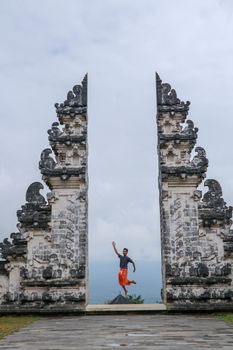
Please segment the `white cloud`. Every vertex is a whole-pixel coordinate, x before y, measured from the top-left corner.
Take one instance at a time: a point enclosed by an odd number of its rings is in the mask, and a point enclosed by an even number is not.
[[[1,51],[0,55],[1,93],[1,131],[0,146],[2,151],[1,164],[1,209],[0,218],[2,234],[13,231],[16,223],[16,210],[24,203],[27,186],[32,182],[40,179],[38,164],[40,153],[48,144],[46,132],[56,118],[53,104],[64,100],[67,92],[73,85],[81,80],[85,72],[89,72],[89,107],[90,231],[90,253],[93,259],[110,258],[112,253],[108,243],[114,239],[122,246],[127,245],[136,257],[152,259],[158,259],[160,250],[157,178],[157,172],[154,71],[158,71],[163,79],[175,87],[180,98],[192,102],[190,116],[200,131],[198,144],[205,147],[210,161],[208,176],[220,180],[226,200],[231,205],[233,196],[231,139],[233,120],[231,116],[233,69],[233,46],[231,35],[233,28],[231,1],[209,0],[155,0],[115,0],[91,1],[65,0],[17,1],[0,2],[0,29]],[[141,242],[143,236],[143,249]]]
[[[114,253],[111,245],[113,240],[116,242],[118,251],[121,253],[124,247],[128,248],[130,257],[137,260],[159,260],[160,256],[160,243],[155,231],[156,230],[151,230],[143,225],[132,223],[128,223],[127,225],[123,225],[119,222],[115,221],[110,221],[108,222],[101,219],[97,219],[95,224],[90,233],[90,260],[98,260],[103,261],[110,260],[114,260]],[[95,236],[99,239],[97,240],[91,235]]]

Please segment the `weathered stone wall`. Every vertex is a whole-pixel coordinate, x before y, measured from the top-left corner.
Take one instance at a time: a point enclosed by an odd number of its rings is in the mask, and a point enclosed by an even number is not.
[[[87,302],[87,283],[88,209],[87,196],[88,190],[87,157],[88,153],[87,144],[87,75],[81,85],[77,85],[67,94],[67,99],[64,103],[55,105],[59,122],[54,122],[48,132],[51,149],[47,148],[42,152],[39,167],[43,179],[51,191],[47,194],[48,201],[39,193],[43,188],[43,184],[36,182],[30,185],[26,194],[26,203],[17,213],[19,222],[17,226],[19,232],[11,234],[12,241],[5,239],[0,245],[2,259],[0,269],[0,311],[16,311],[35,310],[56,311],[61,312],[65,311],[84,310]]]
[[[195,147],[196,154],[193,158],[191,154],[196,142],[198,130],[192,121],[187,119],[190,102],[184,103],[178,99],[175,90],[168,84],[162,83],[160,77],[156,74],[157,97],[158,156],[159,160],[159,181],[161,220],[162,263],[163,285],[162,295],[164,301],[170,309],[233,309],[232,265],[233,259],[232,250],[233,234],[230,229],[231,225],[232,207],[227,207],[222,197],[221,185],[214,179],[205,180],[204,185],[210,189],[203,196],[198,187],[205,177],[208,165],[205,150],[201,147]]]

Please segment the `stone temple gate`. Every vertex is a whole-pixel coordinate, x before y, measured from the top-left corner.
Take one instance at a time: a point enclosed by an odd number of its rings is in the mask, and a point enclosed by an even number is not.
[[[39,166],[43,180],[51,191],[47,196],[47,201],[40,193],[44,186],[39,182],[34,182],[28,188],[26,194],[26,202],[17,212],[18,222],[17,227],[18,231],[13,233],[0,244],[1,257],[0,264],[0,312],[24,312],[43,311],[48,312],[85,311],[88,300],[88,185],[87,160],[88,154],[87,133],[87,74],[80,85],[74,86],[63,103],[55,105],[58,119],[48,131],[50,147],[42,151]],[[198,188],[205,178],[208,164],[205,151],[202,147],[195,147],[196,156],[191,155],[197,140],[197,129],[192,121],[187,118],[190,103],[180,101],[177,97],[176,92],[169,84],[163,83],[158,75],[156,75],[159,176],[161,227],[162,273],[163,280],[162,301],[170,310],[198,310],[233,309],[233,232],[231,228],[232,207],[228,207],[224,201],[220,184],[214,179],[205,180],[204,184],[208,189],[204,196]]]

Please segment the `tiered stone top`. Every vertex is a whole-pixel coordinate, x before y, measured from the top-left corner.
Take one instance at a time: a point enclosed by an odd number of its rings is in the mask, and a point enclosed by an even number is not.
[[[49,137],[48,138],[52,150],[48,148],[42,151],[41,155],[41,159],[39,163],[39,167],[43,176],[43,179],[51,190],[56,186],[60,186],[57,181],[52,180],[56,178],[65,181],[75,177],[81,181],[85,181],[86,176],[87,154],[87,83],[88,83],[86,74],[80,85],[75,85],[72,91],[69,91],[67,95],[67,99],[61,104],[56,103],[55,106],[59,122],[54,122],[48,132]],[[56,161],[54,159],[51,155],[53,150]],[[64,126],[61,130],[60,125]]]
[[[177,94],[175,90],[171,88],[170,84],[166,83],[162,83],[162,81],[159,76],[157,72],[156,75],[156,86],[157,102],[158,112],[172,112],[181,113],[185,118],[188,112],[190,103],[189,101],[185,102],[181,101],[177,98]]]
[[[81,84],[82,85],[75,85],[72,90],[68,92],[67,97],[68,98],[64,101],[65,102],[60,104],[56,103],[55,106],[57,113],[58,116],[61,124],[63,124],[63,116],[65,115],[69,115],[73,116],[77,114],[86,114],[87,112],[87,94],[88,82],[88,78],[87,74],[86,74]]]
[[[195,127],[193,121],[189,119],[186,120],[188,114],[190,102],[183,102],[178,98],[175,90],[171,88],[170,84],[163,83],[158,74],[156,73],[157,110],[157,118],[159,143],[160,163],[161,177],[166,178],[169,176],[181,178],[185,178],[193,175],[198,177],[198,183],[200,183],[204,177],[208,166],[208,162],[205,151],[202,147],[196,147],[195,152],[197,153],[192,160],[191,157],[191,153],[196,143],[198,128]]]

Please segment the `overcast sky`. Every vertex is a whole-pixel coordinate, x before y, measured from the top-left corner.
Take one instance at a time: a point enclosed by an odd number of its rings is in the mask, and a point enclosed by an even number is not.
[[[198,144],[206,149],[210,164],[207,177],[219,180],[222,186],[225,199],[229,205],[233,205],[233,110],[233,0],[227,0],[88,0],[37,0],[8,0],[0,2],[0,71],[1,75],[0,88],[1,110],[0,225],[2,238],[16,230],[16,212],[25,202],[25,192],[30,183],[41,180],[38,164],[41,151],[48,146],[47,131],[56,119],[54,103],[64,101],[68,90],[81,81],[85,73],[89,73],[89,223],[90,255],[92,260],[112,260],[111,240],[115,240],[120,249],[127,245],[130,250],[130,255],[137,259],[160,260],[160,236],[158,205],[155,106],[155,87],[154,74],[157,70],[163,80],[171,83],[176,90],[179,98],[191,101],[190,117],[199,129]]]

